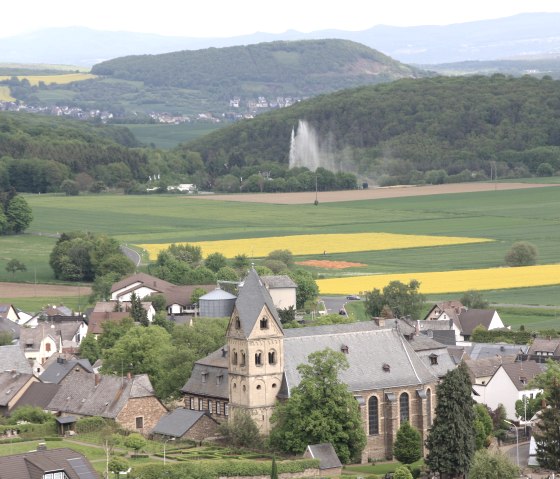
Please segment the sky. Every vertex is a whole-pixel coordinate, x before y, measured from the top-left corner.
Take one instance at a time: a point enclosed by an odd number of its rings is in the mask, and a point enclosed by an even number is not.
[[[258,32],[281,33],[291,29],[306,32],[327,29],[358,31],[382,24],[394,26],[441,25],[505,17],[520,13],[543,12],[560,12],[560,0],[471,0],[465,1],[441,0],[317,0],[283,0],[277,1],[245,0],[127,0],[12,0],[3,2],[0,38],[55,27],[81,26],[99,30],[124,31],[191,37],[228,37]]]

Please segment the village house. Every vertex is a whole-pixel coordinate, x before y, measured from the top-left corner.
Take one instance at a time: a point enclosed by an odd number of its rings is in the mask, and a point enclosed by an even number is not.
[[[120,376],[112,376],[90,373],[84,370],[72,369],[59,384],[60,387],[46,408],[57,415],[57,419],[62,428],[75,423],[80,417],[99,416],[113,420],[126,430],[148,435],[167,410],[156,396],[147,374]]]
[[[0,415],[8,416],[11,411],[21,396],[22,396],[32,383],[38,381],[32,374],[26,373],[21,373],[14,370],[12,371],[0,371]]]
[[[199,411],[181,408],[177,408],[163,416],[152,430],[152,435],[157,438],[178,439],[183,440],[200,441],[218,434],[218,430],[219,422],[215,419],[206,411]]]
[[[15,323],[18,323],[20,318],[18,313],[15,307],[11,304],[2,303],[1,305],[0,303],[0,320],[5,319],[5,320],[9,320]]]
[[[379,327],[374,321],[303,328],[283,329],[270,293],[256,272],[251,269],[240,290],[228,327],[225,346],[197,363],[183,390],[185,394],[185,405],[188,409],[208,411],[215,418],[234,417],[237,411],[245,411],[250,414],[264,435],[270,432],[270,418],[277,400],[287,400],[301,379],[296,367],[306,362],[310,353],[328,348],[346,354],[350,367],[339,374],[355,397],[362,416],[364,429],[368,440],[361,460],[392,457],[394,440],[402,421],[408,421],[419,430],[424,440],[432,423],[435,406],[435,393],[438,377],[414,350],[412,346],[395,327]]]
[[[485,384],[473,384],[473,399],[478,403],[484,404],[494,410],[501,404],[504,406],[507,418],[511,420],[516,420],[515,403],[518,400],[522,400],[524,395],[528,398],[534,398],[541,390],[537,388],[529,388],[530,381],[537,375],[541,373],[545,370],[545,365],[532,361],[515,361],[517,362],[503,363],[499,366],[491,377],[487,380]]]
[[[556,361],[560,361],[560,339],[544,338],[535,338],[529,348],[527,354],[528,359],[543,363],[550,359]]]

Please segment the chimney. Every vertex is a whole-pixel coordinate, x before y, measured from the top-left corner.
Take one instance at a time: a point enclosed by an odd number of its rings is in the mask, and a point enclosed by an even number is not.
[[[95,382],[95,386],[98,386],[101,380],[101,378],[99,373],[95,373],[94,376]]]
[[[373,319],[376,322],[377,326],[381,327],[385,327],[385,318],[383,317],[377,317]]]

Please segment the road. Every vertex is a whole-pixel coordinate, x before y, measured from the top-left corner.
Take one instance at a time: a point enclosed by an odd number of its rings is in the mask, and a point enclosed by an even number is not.
[[[121,250],[135,265],[137,267],[139,266],[141,261],[141,257],[139,253],[135,250],[131,248],[126,245],[123,244],[119,246]]]

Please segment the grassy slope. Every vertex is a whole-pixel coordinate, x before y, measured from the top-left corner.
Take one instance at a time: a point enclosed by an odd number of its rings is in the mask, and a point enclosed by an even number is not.
[[[108,234],[125,243],[157,243],[254,237],[277,235],[366,232],[370,231],[412,234],[453,235],[493,238],[496,242],[473,245],[328,255],[328,259],[338,259],[365,263],[369,266],[336,272],[342,274],[448,270],[502,266],[505,252],[514,241],[527,240],[539,246],[539,263],[554,263],[559,261],[560,227],[558,216],[560,197],[556,188],[408,198],[309,205],[275,205],[231,203],[198,200],[175,196],[82,196],[70,199],[62,196],[40,195],[27,197],[36,216],[29,233],[52,233],[75,230],[86,230]],[[48,265],[48,255],[54,243],[52,238],[30,234],[19,237],[0,237],[0,280],[12,279],[4,270],[6,260],[14,257],[23,260],[28,265],[28,273],[17,273],[16,279],[32,281],[35,269],[39,282],[52,279]],[[496,302],[531,303],[557,304],[558,288],[540,288],[536,294],[526,290],[513,295],[509,292],[495,293]],[[312,270],[327,275],[336,274],[331,270]],[[524,299],[525,293],[533,298]]]

